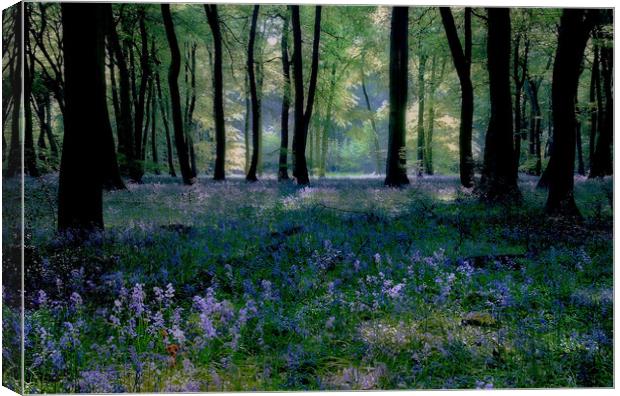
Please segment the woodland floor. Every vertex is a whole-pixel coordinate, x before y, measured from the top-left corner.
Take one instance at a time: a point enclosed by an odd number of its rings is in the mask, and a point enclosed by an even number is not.
[[[485,206],[460,187],[456,176],[412,177],[412,185],[400,190],[383,188],[383,178],[369,177],[315,180],[305,189],[271,179],[249,185],[239,178],[218,184],[206,177],[190,188],[169,177],[146,177],[143,185],[129,185],[129,190],[104,193],[105,233],[94,235],[88,243],[77,248],[70,235],[54,235],[57,175],[26,180],[26,392],[127,392],[253,390],[457,388],[499,388],[613,386],[613,249],[612,180],[576,180],[576,199],[585,219],[581,223],[546,218],[542,211],[547,192],[535,190],[536,179],[522,175],[520,185],[524,198],[520,206]],[[12,310],[17,294],[5,286],[3,291],[3,384],[16,389],[19,370],[18,310]],[[11,216],[19,215],[15,180],[4,184],[3,261],[5,285],[17,282],[11,244]]]

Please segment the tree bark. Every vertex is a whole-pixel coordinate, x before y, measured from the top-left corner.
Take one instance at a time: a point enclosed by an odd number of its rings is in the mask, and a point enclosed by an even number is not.
[[[369,113],[370,121],[373,132],[373,140],[375,152],[375,157],[376,169],[375,171],[377,175],[381,174],[382,164],[378,130],[376,126],[375,111],[373,110],[370,102],[368,93],[366,88],[364,72],[365,71],[361,70],[361,78],[362,90],[364,97],[367,109]],[[335,70],[335,64],[332,69]]]
[[[176,177],[176,174],[173,161],[173,157],[171,139],[168,120],[166,115],[167,113],[165,104],[168,102],[164,101],[161,89],[160,77],[158,72],[155,72],[155,80],[157,89],[158,99],[160,109],[160,113],[162,118],[162,122],[164,126],[166,136],[167,156],[168,167],[170,176]]]
[[[600,77],[599,70],[599,49],[595,42],[593,48],[594,55],[591,70],[591,75],[589,91],[590,113],[590,124],[589,147],[589,167],[591,171],[594,166],[594,156],[596,140],[596,137],[598,133],[599,102],[601,102],[597,99],[601,97]]]
[[[251,99],[252,121],[252,151],[250,167],[246,176],[246,181],[254,182],[258,180],[256,174],[257,172],[258,158],[260,147],[260,138],[259,134],[260,122],[259,99],[258,99],[254,60],[254,47],[256,35],[256,28],[259,11],[259,5],[254,5],[251,26],[249,35],[248,48],[247,65]]]
[[[289,18],[287,14],[283,19],[283,25],[281,39],[282,70],[284,81],[281,111],[281,135],[278,168],[278,181],[289,180],[288,171],[288,155],[289,133],[289,115],[291,90],[290,73],[290,66],[288,42]]]
[[[213,5],[205,4],[204,6],[208,22],[213,36],[214,50],[213,76],[214,94],[213,101],[215,125],[216,149],[216,153],[214,173],[214,180],[225,180],[225,165],[226,141],[223,100],[223,85],[222,62],[222,49],[220,23],[218,13],[217,5]]]
[[[461,111],[459,137],[459,152],[460,180],[462,185],[468,188],[473,186],[474,180],[474,174],[472,148],[472,130],[474,105],[473,88],[471,80],[471,53],[472,43],[471,20],[471,8],[465,7],[464,38],[464,51],[461,44],[450,8],[441,6],[440,11],[448,42],[461,87]]]
[[[576,122],[575,115],[575,104],[582,59],[591,28],[588,16],[588,11],[581,9],[570,9],[566,8],[563,12],[560,22],[558,41],[553,71],[552,94],[553,124],[554,128],[550,162],[547,169],[549,171],[548,184],[549,191],[545,211],[551,215],[581,216],[574,200],[574,193],[575,131]]]
[[[422,52],[419,55],[418,84],[418,108],[417,139],[418,137],[417,146],[417,176],[422,178],[424,171],[424,163],[425,159],[424,157],[426,144],[425,141],[424,118],[425,106],[425,72],[427,60],[427,55]]]
[[[390,43],[390,66],[389,81],[390,93],[389,132],[388,152],[387,154],[385,186],[398,187],[409,183],[406,170],[406,114],[408,79],[408,7],[392,7]]]
[[[105,151],[100,148],[105,146],[107,130],[110,126],[107,111],[104,67],[103,28],[103,4],[70,3],[61,3],[64,38],[63,49],[64,59],[66,113],[64,119],[64,138],[59,180],[58,217],[58,231],[74,230],[81,234],[96,229],[103,229],[102,200],[102,188],[105,171]]]
[[[137,99],[135,103],[134,134],[135,149],[134,156],[136,160],[130,170],[130,177],[133,182],[141,183],[144,172],[144,164],[142,160],[143,155],[143,126],[145,117],[146,95],[147,87],[150,75],[150,67],[148,49],[148,38],[145,21],[146,17],[145,9],[142,5],[138,10],[138,20],[141,44],[140,61],[140,70],[141,68],[140,82],[137,94]]]
[[[178,82],[178,78],[180,70],[181,56],[170,10],[170,4],[161,4],[162,16],[171,53],[171,63],[168,76],[170,91],[173,124],[175,136],[175,141],[183,182],[187,185],[191,185],[195,183],[196,179],[192,174],[189,162],[189,157],[188,148],[184,132],[180,98]]]
[[[308,90],[305,112],[303,108],[304,101],[303,84],[303,74],[301,26],[299,8],[299,6],[290,6],[292,15],[293,41],[294,46],[293,61],[295,97],[295,118],[293,144],[293,153],[294,159],[293,168],[293,175],[299,185],[305,185],[309,184],[308,168],[305,154],[307,142],[308,131],[314,103],[318,71],[321,15],[322,10],[321,6],[315,6],[315,13],[312,58]]]
[[[482,200],[490,202],[508,202],[520,200],[520,192],[517,185],[517,175],[514,163],[512,106],[511,101],[510,78],[510,35],[511,29],[509,9],[505,8],[488,8],[488,30],[487,51],[491,108],[491,115],[485,141],[483,169],[479,191]]]
[[[158,152],[157,143],[157,127],[156,123],[157,119],[156,114],[157,116],[156,106],[157,98],[155,94],[152,95],[151,114],[151,147],[152,159],[154,166],[154,172],[156,175],[160,175]],[[154,86],[150,88],[154,91]],[[154,83],[151,84],[154,85]]]
[[[592,167],[589,176],[591,178],[598,177],[602,177],[613,174],[613,161],[611,147],[613,140],[613,96],[612,87],[613,65],[613,46],[607,45],[600,47],[600,78],[602,81],[602,90],[604,94],[604,106],[602,98],[599,102],[601,107],[599,108],[598,137],[596,140],[595,149]]]

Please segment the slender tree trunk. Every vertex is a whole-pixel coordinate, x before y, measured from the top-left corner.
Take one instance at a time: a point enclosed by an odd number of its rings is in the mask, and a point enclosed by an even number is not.
[[[598,106],[599,102],[597,98],[601,96],[599,66],[599,49],[597,45],[593,43],[593,52],[594,52],[592,65],[589,91],[590,113],[590,124],[589,147],[589,168],[591,173],[595,161],[594,157],[596,138],[598,130],[598,114],[600,110]]]
[[[422,52],[419,55],[418,84],[418,111],[417,134],[418,141],[417,142],[417,176],[422,178],[424,171],[424,153],[426,145],[425,140],[424,120],[425,94],[425,71],[427,60],[427,55]]]
[[[581,123],[577,117],[575,129],[576,139],[577,161],[577,173],[580,175],[585,176],[585,166],[583,156],[582,142],[581,129]],[[580,111],[578,104],[576,102],[575,106],[577,115]]]
[[[162,122],[164,126],[166,136],[167,156],[169,175],[176,178],[176,173],[174,168],[173,157],[173,150],[172,146],[168,120],[167,117],[166,105],[167,101],[164,101],[161,89],[160,77],[158,72],[155,72],[155,80],[157,89],[158,99],[160,109],[160,113],[162,118]]]
[[[214,98],[213,99],[215,126],[216,148],[216,155],[214,173],[214,180],[225,180],[225,165],[226,141],[223,100],[223,85],[222,62],[222,49],[220,23],[218,13],[217,5],[213,4],[211,5],[205,4],[204,6],[208,22],[213,36],[214,50],[213,79]]]
[[[408,7],[392,7],[390,46],[390,67],[389,80],[390,94],[389,135],[388,149],[386,165],[386,173],[385,186],[398,187],[409,183],[406,170],[406,114],[408,82]]]
[[[529,51],[529,41],[525,38],[525,47],[522,55],[520,52],[520,44],[522,37],[522,33],[518,33],[514,43],[513,64],[513,81],[515,88],[514,101],[515,99],[514,116],[514,124],[515,128],[514,135],[514,161],[515,171],[518,176],[518,171],[520,162],[521,146],[521,142],[524,138],[522,130],[524,128],[523,123],[524,117],[523,112],[525,108],[525,99],[522,94],[527,72],[527,66]]]
[[[511,29],[509,8],[488,8],[488,31],[487,50],[491,108],[491,115],[485,141],[483,171],[479,190],[482,200],[493,202],[519,201],[521,196],[517,184],[517,175],[514,165],[512,108],[510,86],[510,35]]]
[[[370,121],[373,132],[373,139],[376,168],[375,172],[377,175],[381,174],[382,164],[381,154],[380,147],[378,130],[376,126],[375,112],[372,108],[369,98],[365,82],[364,70],[361,70],[361,78],[362,90],[364,97],[367,109],[369,113]],[[335,71],[335,66],[334,64],[332,70]]]
[[[433,144],[434,126],[436,114],[435,105],[435,96],[438,83],[443,79],[445,68],[445,58],[442,59],[439,74],[437,76],[437,65],[438,59],[434,54],[432,61],[431,68],[431,78],[429,90],[429,108],[428,112],[429,116],[428,125],[426,128],[426,136],[425,141],[426,145],[425,150],[425,172],[429,175],[434,175],[433,162]]]
[[[101,150],[106,144],[107,135],[111,133],[107,110],[104,67],[103,28],[103,4],[61,3],[64,38],[63,47],[64,61],[66,109],[63,147],[59,181],[58,216],[58,230],[63,231],[71,229],[82,233],[90,230],[103,228],[102,201],[102,188],[106,166],[105,158],[106,150]]]
[[[162,4],[161,7],[163,20],[171,53],[171,63],[168,78],[169,82],[172,111],[172,115],[178,159],[183,180],[186,185],[191,185],[195,183],[196,179],[192,174],[189,161],[188,149],[184,131],[178,82],[178,78],[180,70],[181,56],[170,10],[170,4]]]
[[[470,7],[465,7],[464,33],[464,51],[461,44],[452,14],[449,7],[440,7],[440,12],[454,63],[459,79],[461,87],[461,113],[459,137],[459,150],[460,180],[462,185],[468,188],[473,186],[474,178],[474,174],[472,148],[472,130],[474,105],[473,88],[471,80],[471,55],[472,41],[471,18],[472,11]]]
[[[260,138],[259,134],[260,122],[259,100],[257,92],[256,76],[255,74],[254,45],[256,37],[256,28],[259,11],[259,5],[255,5],[253,10],[251,26],[249,35],[247,65],[251,99],[252,121],[252,144],[253,148],[252,153],[250,167],[246,176],[247,181],[253,182],[258,180],[256,176],[260,146]]]
[[[249,132],[250,128],[251,108],[251,104],[249,82],[249,73],[246,69],[245,78],[245,84],[244,88],[245,102],[244,132],[245,161],[245,173],[248,174],[250,167],[250,141]]]
[[[22,71],[22,53],[23,47],[22,43],[23,37],[23,26],[22,22],[23,16],[23,3],[14,7],[15,18],[14,27],[14,36],[12,41],[14,46],[14,52],[13,61],[10,70],[12,100],[13,104],[11,118],[11,131],[6,173],[6,177],[13,177],[21,174],[23,170],[22,166],[21,151],[20,120],[20,116],[22,92],[22,81],[21,77]]]
[[[605,98],[603,106],[603,100],[598,101],[600,105],[598,109],[599,113],[598,130],[598,137],[596,140],[593,162],[589,178],[602,177],[613,174],[613,161],[611,147],[613,140],[613,96],[612,87],[613,65],[613,47],[609,46],[602,46],[600,49],[600,78],[602,81],[602,89]]]
[[[526,92],[530,100],[530,126],[529,149],[529,154],[536,157],[536,163],[534,171],[534,175],[540,176],[542,166],[541,149],[540,140],[541,142],[541,119],[542,117],[538,99],[538,83],[532,79],[528,79],[526,85]]]
[[[551,149],[551,158],[547,169],[549,173],[548,182],[549,192],[545,210],[549,214],[554,215],[581,216],[575,202],[573,190],[574,184],[575,142],[576,138],[575,129],[576,124],[575,113],[575,104],[581,65],[585,48],[591,28],[586,10],[580,9],[570,9],[566,8],[563,12],[560,22],[558,41],[553,71],[552,94],[553,121],[554,125],[553,142]]]
[[[152,91],[152,84],[149,79],[147,90],[145,106],[145,113],[144,117],[145,119],[145,123],[142,135],[142,150],[140,154],[140,158],[144,163],[146,160],[146,149],[147,145],[148,137],[150,130],[151,113],[152,109],[151,108],[153,92]]]
[[[281,39],[282,70],[284,81],[281,112],[281,136],[279,157],[278,170],[278,181],[289,180],[288,171],[288,153],[289,131],[289,116],[291,89],[290,76],[290,65],[288,45],[288,40],[289,20],[288,15],[283,18],[283,25]]]
[[[156,124],[157,120],[156,113],[157,115],[156,106],[157,98],[155,94],[152,95],[151,114],[151,147],[152,159],[155,168],[154,171],[157,176],[161,174],[159,166],[159,162],[157,144],[157,126]],[[154,89],[153,87],[150,89]],[[154,83],[151,84],[154,85]]]
[[[150,69],[148,49],[148,38],[145,21],[146,17],[144,8],[140,7],[138,11],[138,20],[141,43],[140,62],[140,67],[141,71],[139,89],[135,106],[134,130],[135,152],[134,156],[137,160],[130,170],[130,177],[133,182],[141,183],[144,172],[144,165],[142,160],[143,154],[143,126],[145,119],[146,96],[148,83],[150,75]]]
[[[293,142],[294,169],[293,174],[296,179],[298,185],[305,185],[309,184],[308,168],[305,154],[307,142],[308,131],[314,103],[318,71],[321,13],[322,9],[321,6],[315,6],[315,13],[312,58],[308,89],[308,93],[305,112],[303,108],[303,73],[301,27],[299,6],[291,6],[294,46],[293,60],[294,74],[295,100],[295,122]]]
[[[24,8],[25,12],[24,19],[24,30],[27,34],[24,34],[24,49],[26,53],[24,56],[23,80],[24,98],[24,154],[25,172],[29,175],[35,177],[41,176],[37,167],[37,160],[34,145],[33,131],[32,108],[31,101],[33,77],[32,68],[34,61],[34,56],[29,41],[30,9],[32,5],[29,3],[24,3]]]
[[[113,18],[112,7],[110,3],[104,3],[104,17],[106,21],[107,28],[107,35],[119,72],[119,118],[117,122],[118,146],[118,151],[124,155],[126,163],[121,163],[121,169],[128,172],[134,168],[133,162],[134,158],[132,107],[130,75],[125,55],[122,50],[117,31],[113,22]]]

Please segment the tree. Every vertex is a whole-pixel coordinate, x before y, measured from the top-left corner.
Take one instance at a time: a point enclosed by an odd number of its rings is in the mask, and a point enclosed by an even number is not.
[[[464,50],[461,44],[450,8],[441,6],[440,11],[448,42],[461,87],[461,106],[459,140],[459,152],[460,180],[462,185],[469,188],[473,186],[473,180],[474,172],[473,167],[472,144],[472,128],[474,107],[473,88],[471,80],[471,53],[472,43],[471,20],[471,8],[465,7],[464,36]]]
[[[6,174],[7,177],[16,176],[22,172],[20,129],[20,117],[22,86],[21,80],[22,58],[22,48],[23,31],[22,27],[23,3],[13,8],[14,34],[11,42],[14,46],[12,56],[9,62],[12,98],[11,131],[8,156]]]
[[[205,4],[204,6],[208,21],[210,27],[213,35],[214,51],[213,77],[214,93],[214,100],[213,100],[215,124],[216,146],[216,154],[214,176],[214,180],[225,180],[225,168],[226,138],[224,117],[223,96],[222,54],[222,42],[217,5],[213,4],[211,5]]]
[[[256,35],[256,27],[259,11],[259,5],[255,5],[253,9],[252,19],[248,44],[247,66],[251,100],[252,120],[252,145],[253,147],[250,166],[246,178],[247,181],[253,182],[258,180],[256,176],[258,161],[260,146],[260,120],[259,99],[258,99],[254,60],[254,46]]]
[[[575,104],[584,51],[590,34],[591,22],[588,13],[593,11],[588,11],[581,9],[564,9],[560,21],[557,49],[553,69],[552,98],[554,137],[548,169],[549,174],[548,181],[549,190],[545,210],[549,215],[581,216],[574,200],[574,170],[576,137],[575,132],[576,127]]]
[[[293,165],[293,175],[296,179],[298,184],[303,185],[309,184],[308,168],[305,153],[307,143],[308,131],[314,103],[314,98],[316,90],[319,60],[319,48],[321,16],[321,6],[315,6],[315,13],[312,58],[309,83],[308,84],[308,93],[305,111],[304,106],[303,71],[302,50],[301,25],[300,19],[299,6],[290,6],[292,16],[291,20],[292,24],[294,49],[293,56],[294,85],[295,91],[295,121],[294,126],[293,149],[294,162]]]
[[[408,7],[392,7],[390,45],[389,101],[390,105],[389,118],[389,137],[386,170],[385,186],[398,187],[409,183],[406,171],[405,139],[406,129],[405,121],[406,115],[408,77]]]
[[[62,3],[62,21],[64,36],[63,49],[65,62],[64,69],[66,107],[64,120],[65,128],[59,180],[58,215],[58,227],[60,231],[75,230],[80,234],[95,229],[103,229],[102,200],[102,190],[104,170],[104,150],[99,149],[105,145],[106,128],[109,124],[107,109],[105,84],[103,34],[103,4]]]
[[[282,16],[283,22],[281,41],[282,73],[284,80],[284,84],[283,88],[281,112],[281,132],[280,149],[278,165],[278,180],[289,180],[288,171],[288,153],[289,131],[289,116],[291,89],[290,76],[290,65],[288,45],[288,40],[289,20],[288,16]]]
[[[170,10],[170,4],[161,4],[161,8],[162,16],[171,53],[171,61],[168,78],[172,111],[172,116],[176,148],[183,181],[187,185],[191,185],[195,183],[196,179],[192,174],[189,162],[189,153],[186,138],[184,132],[183,117],[182,117],[180,96],[178,82],[178,78],[180,71],[181,56]]]
[[[589,178],[606,176],[613,174],[613,162],[611,146],[613,142],[613,90],[612,86],[613,64],[613,44],[611,33],[601,30],[599,37],[603,43],[600,47],[599,60],[600,73],[598,82],[600,91],[600,82],[602,79],[602,93],[604,93],[604,102],[601,96],[599,112],[598,135],[595,146]],[[600,19],[607,20],[611,20],[611,16],[605,11],[600,11]]]
[[[417,145],[417,176],[421,178],[424,172],[425,156],[425,150],[426,146],[425,139],[424,118],[425,106],[425,72],[428,55],[422,50],[420,50],[419,58],[418,77],[418,117],[417,134],[418,138]]]
[[[510,36],[511,32],[510,11],[506,8],[488,8],[488,14],[487,65],[489,76],[491,115],[485,140],[483,171],[479,188],[481,199],[488,201],[516,201],[520,199],[520,192],[517,185],[517,174],[514,165],[512,109],[510,83]]]

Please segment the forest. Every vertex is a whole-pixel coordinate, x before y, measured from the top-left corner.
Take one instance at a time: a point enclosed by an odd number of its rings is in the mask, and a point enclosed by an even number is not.
[[[613,9],[377,6],[22,2],[2,11],[2,385],[21,393],[65,393],[613,387],[613,111]]]

